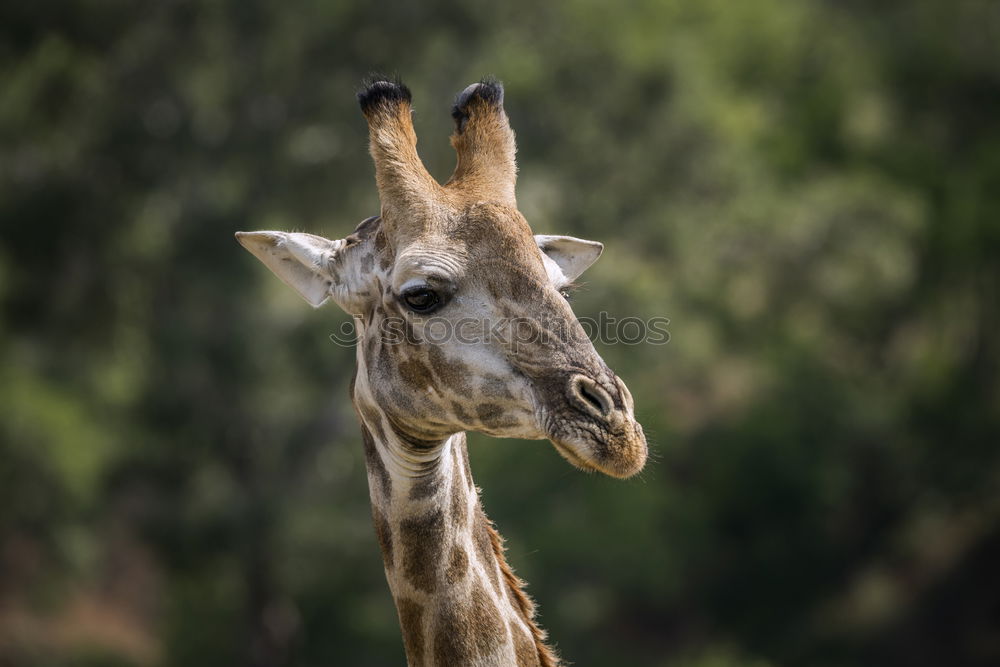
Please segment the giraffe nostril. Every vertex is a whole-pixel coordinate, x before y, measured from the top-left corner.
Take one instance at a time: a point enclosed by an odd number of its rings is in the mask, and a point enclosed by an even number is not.
[[[593,394],[585,385],[580,387],[580,394],[584,400],[585,400],[597,409],[603,412],[605,410],[600,398]]]
[[[614,408],[613,401],[610,395],[595,382],[583,375],[575,375],[570,382],[569,395],[577,406],[599,418],[606,419],[612,412]]]

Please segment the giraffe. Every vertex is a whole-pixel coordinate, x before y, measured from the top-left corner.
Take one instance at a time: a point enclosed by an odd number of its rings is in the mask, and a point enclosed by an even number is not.
[[[503,541],[484,512],[470,470],[465,432],[478,431],[492,436],[550,440],[560,454],[576,467],[624,479],[640,471],[648,448],[627,387],[602,361],[568,304],[564,291],[603,252],[602,244],[564,236],[533,236],[515,201],[515,139],[503,106],[503,85],[491,78],[471,85],[457,96],[452,112],[457,165],[450,180],[442,186],[426,171],[417,153],[410,91],[400,82],[374,76],[357,95],[367,123],[381,210],[344,239],[330,240],[309,234],[273,231],[237,232],[238,241],[315,308],[331,300],[353,317],[357,332],[356,371],[349,393],[361,427],[374,525],[389,588],[396,604],[408,665],[557,665],[559,661],[535,619],[535,606],[505,559]]]

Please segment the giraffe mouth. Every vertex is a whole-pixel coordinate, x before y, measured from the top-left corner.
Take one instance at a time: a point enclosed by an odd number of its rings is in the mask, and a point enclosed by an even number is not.
[[[641,426],[636,422],[632,422],[632,428],[620,434],[598,433],[588,424],[562,424],[557,421],[549,431],[549,439],[558,453],[572,465],[586,472],[598,472],[616,478],[628,478],[639,472],[644,466],[647,456],[647,445]]]
[[[595,472],[599,472],[598,468],[582,457],[578,455],[574,447],[558,440],[554,439],[550,441],[560,455],[575,467],[589,473]]]

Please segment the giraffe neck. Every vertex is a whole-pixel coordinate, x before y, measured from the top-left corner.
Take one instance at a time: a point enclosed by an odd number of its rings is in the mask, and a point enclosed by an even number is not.
[[[534,624],[534,604],[522,591],[523,584],[506,563],[501,539],[482,509],[469,467],[465,433],[458,433],[435,443],[423,443],[418,451],[399,434],[373,399],[364,371],[357,374],[351,395],[362,429],[374,524],[382,554],[386,576],[399,616],[408,662],[411,666],[482,665],[555,666],[558,660],[544,642],[545,634]]]

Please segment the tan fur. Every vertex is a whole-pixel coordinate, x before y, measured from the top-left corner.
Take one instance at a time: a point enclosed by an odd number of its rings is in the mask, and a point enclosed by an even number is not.
[[[503,110],[496,112],[481,100],[476,100],[467,108],[470,118],[462,133],[457,131],[451,135],[451,143],[457,154],[458,163],[452,176],[445,186],[451,192],[461,193],[467,200],[495,200],[512,206],[516,205],[514,189],[516,174],[515,154],[516,150],[515,138]]]
[[[382,216],[385,221],[394,221],[417,211],[431,218],[442,196],[442,188],[425,169],[417,153],[416,146],[417,140],[411,119],[412,110],[409,103],[381,104],[365,115],[369,124],[370,150],[376,169],[376,182],[382,203]],[[388,239],[404,240],[413,228],[406,225],[394,225],[390,222],[391,228]]]

